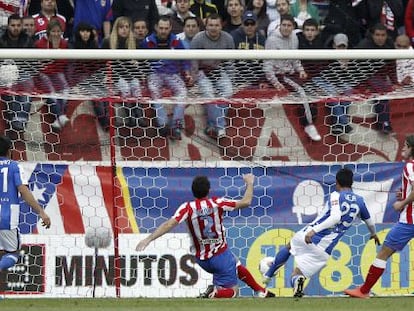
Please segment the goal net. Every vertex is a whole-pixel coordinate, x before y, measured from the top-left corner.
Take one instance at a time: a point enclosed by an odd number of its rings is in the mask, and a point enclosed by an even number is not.
[[[13,158],[22,161],[30,180],[30,189],[52,219],[52,227],[47,230],[38,225],[38,218],[25,203],[21,203],[22,250],[19,263],[8,271],[0,274],[0,292],[8,296],[61,297],[197,297],[212,281],[211,276],[201,270],[194,260],[185,226],[181,226],[152,243],[144,252],[135,252],[136,243],[172,216],[180,203],[191,199],[191,181],[196,174],[210,177],[213,195],[239,199],[244,190],[242,174],[251,172],[257,176],[252,206],[224,217],[229,247],[260,283],[262,279],[258,267],[261,258],[275,255],[294,233],[313,219],[324,206],[329,193],[335,190],[335,174],[343,165],[352,168],[355,173],[354,191],[364,196],[382,241],[397,217],[392,208],[402,171],[401,152],[406,134],[414,132],[414,84],[403,84],[397,70],[411,65],[413,55],[406,51],[232,51],[130,51],[80,51],[0,50],[0,91],[3,116],[0,129],[13,140]],[[358,224],[350,229],[335,249],[328,265],[310,280],[305,290],[306,295],[339,295],[345,288],[361,284],[376,254],[376,249],[365,226]],[[378,295],[408,295],[412,289],[413,254],[414,246],[412,241],[403,251],[393,256],[381,280],[372,290]],[[291,296],[290,277],[294,264],[291,258],[267,288],[278,296]],[[273,74],[277,65],[286,61],[301,61],[307,73],[307,79],[300,80],[294,75]],[[194,83],[180,71],[158,70],[170,65],[193,70]],[[258,296],[252,289],[240,280],[240,296]],[[213,67],[201,67],[202,61],[211,63]],[[284,88],[275,89],[275,81],[280,82]]]

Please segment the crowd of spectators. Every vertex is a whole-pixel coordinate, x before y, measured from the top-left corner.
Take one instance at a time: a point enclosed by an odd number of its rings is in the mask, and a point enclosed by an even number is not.
[[[207,49],[378,49],[411,48],[414,44],[414,0],[192,0],[98,0],[25,0],[0,1],[0,26],[3,30],[0,40],[0,48],[88,48],[127,49],[148,48],[165,49],[184,48]],[[188,86],[198,82],[201,98],[227,98],[233,95],[232,78],[235,65],[214,61],[198,61],[190,63],[160,61],[147,64],[151,71],[146,80],[147,86],[155,102],[161,97],[160,90],[163,85],[168,86],[179,100],[172,120],[168,120],[162,104],[153,103],[156,119],[155,126],[160,127],[160,133],[173,139],[180,139],[183,126],[183,108]],[[250,70],[250,77],[257,77],[257,81],[279,91],[295,91],[301,96],[306,94],[308,81],[332,95],[348,94],[354,86],[346,80],[359,65],[351,61],[339,61],[316,64],[307,62],[283,60],[275,61],[253,62],[239,66],[238,71]],[[374,92],[392,90],[396,85],[412,83],[412,62],[390,62],[378,66],[382,72],[371,76],[365,84]],[[136,118],[143,117],[138,99],[142,94],[142,80],[127,72],[119,72],[116,84],[121,98],[137,98],[136,106],[119,104],[117,115],[125,119],[124,126],[137,126]],[[12,128],[19,131],[24,129],[29,115],[31,98],[24,96],[2,95],[2,100],[8,104],[6,115]],[[206,134],[218,139],[226,133],[226,123],[227,105],[222,102],[214,102],[208,105]],[[332,135],[349,134],[352,130],[347,112],[350,101],[326,103],[332,114]],[[299,120],[310,139],[317,141],[322,139],[313,123],[317,110],[313,104],[307,102],[298,108]],[[388,100],[373,101],[373,110],[378,115],[375,127],[385,135],[393,132],[390,117],[390,104]],[[58,131],[69,121],[65,114],[66,100],[50,97],[47,101],[55,118],[51,128]],[[65,75],[52,69],[41,77],[51,93],[57,88],[65,94],[68,87]],[[335,69],[342,73],[345,81],[331,81],[323,76],[323,71]],[[126,66],[141,66],[136,62],[129,62]]]

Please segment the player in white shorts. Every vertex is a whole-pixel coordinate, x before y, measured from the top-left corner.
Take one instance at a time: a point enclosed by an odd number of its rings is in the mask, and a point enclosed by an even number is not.
[[[312,243],[306,243],[305,238],[307,233],[312,230],[311,225],[298,232],[294,235],[290,242],[290,252],[295,258],[295,262],[297,267],[307,279],[316,273],[325,266],[328,259],[330,255],[320,247]]]
[[[304,285],[306,278],[310,278],[325,266],[334,248],[346,231],[358,217],[362,219],[366,224],[371,234],[370,238],[375,240],[376,244],[380,244],[379,240],[376,234],[375,226],[371,218],[363,198],[352,191],[353,173],[350,169],[344,168],[338,171],[336,175],[336,190],[330,196],[325,209],[321,213],[314,221],[295,234],[288,245],[280,250],[276,256],[269,270],[265,273],[263,282],[267,284],[281,266],[285,264],[291,254],[295,257],[295,262],[296,266],[292,274],[291,283],[294,297],[302,297],[304,293]]]

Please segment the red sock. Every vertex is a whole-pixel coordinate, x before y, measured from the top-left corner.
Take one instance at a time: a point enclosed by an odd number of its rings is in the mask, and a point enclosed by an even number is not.
[[[218,289],[214,295],[213,298],[231,298],[236,297],[236,293],[234,289],[230,288],[221,288],[223,289]]]
[[[262,286],[257,283],[252,275],[246,267],[242,265],[239,265],[237,268],[238,278],[242,281],[244,282],[255,291],[265,292],[265,290]]]
[[[360,289],[362,293],[366,294],[370,292],[371,288],[372,288],[383,273],[385,269],[384,268],[380,268],[373,265],[371,265],[365,281],[363,285],[362,285]]]

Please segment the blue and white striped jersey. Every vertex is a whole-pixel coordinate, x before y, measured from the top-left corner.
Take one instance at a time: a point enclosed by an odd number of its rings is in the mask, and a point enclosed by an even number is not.
[[[349,190],[339,191],[332,192],[324,209],[316,219],[309,225],[316,233],[312,238],[312,242],[320,247],[330,254],[337,243],[347,230],[357,218],[359,218],[364,221],[370,218],[370,215],[363,198]]]
[[[19,223],[20,204],[19,203],[19,193],[17,187],[23,184],[28,184],[28,181],[19,163],[4,157],[0,157],[0,230],[8,230],[17,228]]]

